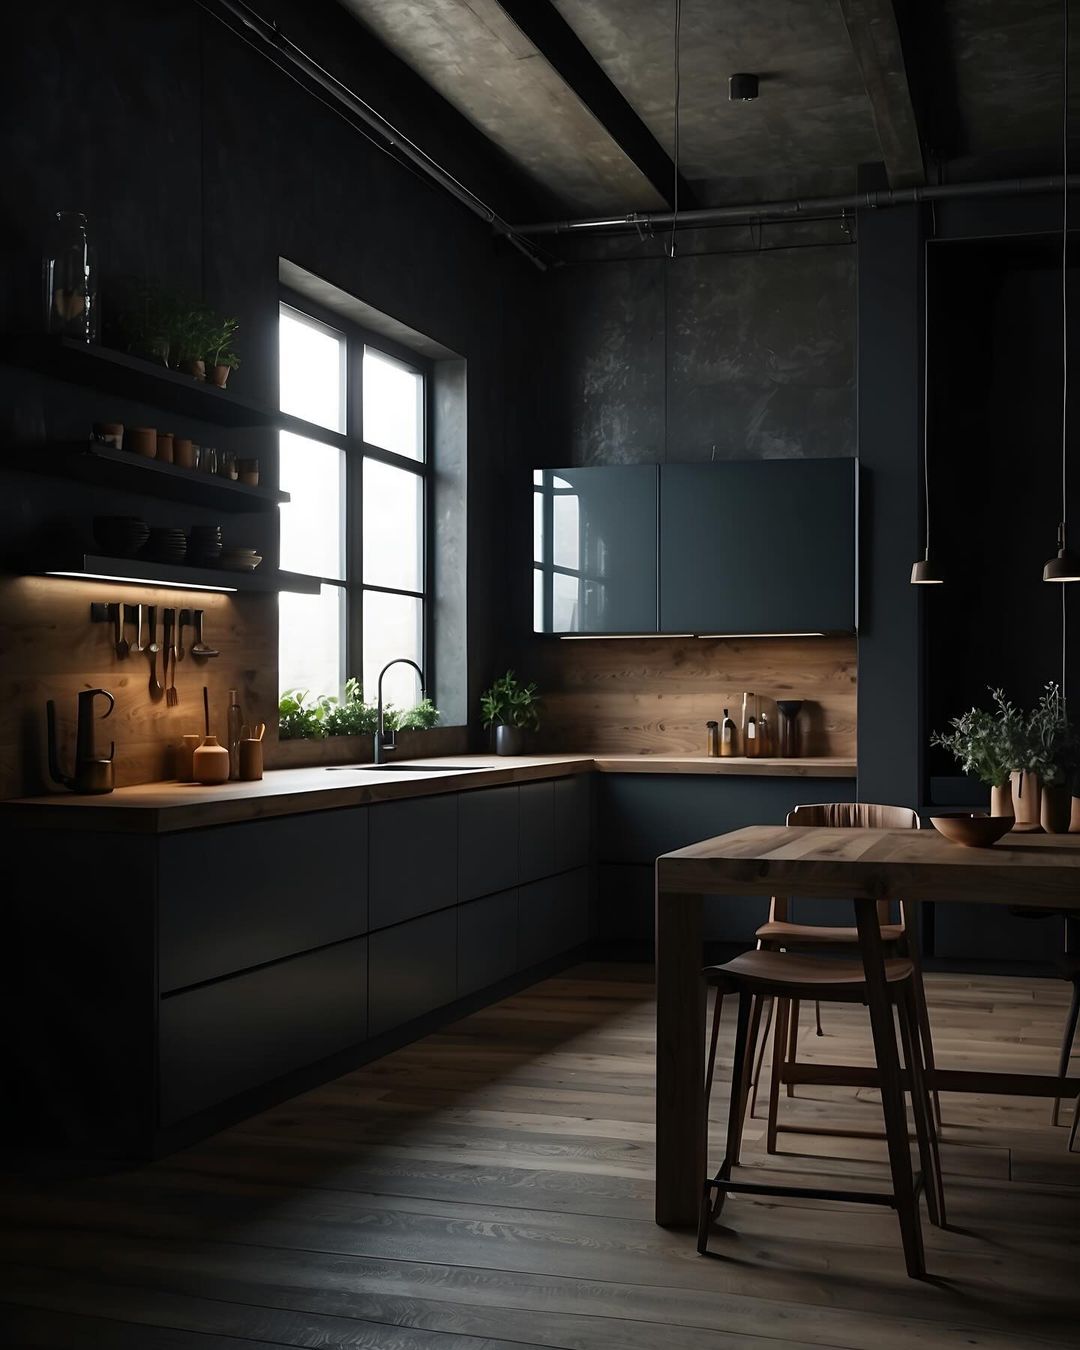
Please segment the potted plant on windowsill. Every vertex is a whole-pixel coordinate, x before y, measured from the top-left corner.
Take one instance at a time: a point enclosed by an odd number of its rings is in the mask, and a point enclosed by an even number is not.
[[[211,382],[220,389],[226,386],[230,371],[241,363],[232,348],[232,343],[239,325],[238,320],[230,317],[220,321],[210,336],[205,355],[205,363]]]
[[[947,750],[958,760],[964,773],[971,774],[991,788],[991,816],[1014,816],[1012,782],[1014,774],[1024,760],[1027,737],[1027,723],[1022,713],[1005,698],[1002,689],[990,689],[994,710],[973,708],[951,721],[949,731],[932,734],[931,743]]]
[[[332,695],[312,696],[309,691],[290,690],[282,694],[279,705],[279,733],[277,743],[269,747],[273,767],[299,767],[308,765],[370,762],[373,755],[373,735],[377,721],[377,706],[364,700],[362,686],[357,678],[348,678],[342,699]],[[398,732],[399,757],[460,753],[464,747],[465,729],[439,727],[440,713],[430,699],[425,699],[410,709],[385,708],[385,724]]]
[[[497,679],[481,697],[484,729],[494,728],[495,754],[502,756],[522,754],[525,732],[538,730],[539,724],[540,700],[535,683],[522,684],[511,669]]]

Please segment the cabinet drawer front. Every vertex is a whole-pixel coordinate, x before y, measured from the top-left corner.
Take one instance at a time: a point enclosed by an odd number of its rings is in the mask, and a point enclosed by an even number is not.
[[[368,925],[367,896],[368,811],[362,807],[239,824],[166,836],[161,839],[159,879],[159,989],[166,992],[365,933]]]
[[[554,830],[556,871],[564,871],[589,864],[592,829],[592,774],[578,774],[554,781]]]
[[[454,1000],[456,993],[457,910],[447,910],[373,934],[370,940],[369,965],[371,994],[370,1017],[372,1035],[378,1035]]]
[[[520,788],[520,836],[519,881],[528,882],[553,874],[557,869],[555,857],[555,784],[551,781],[523,784]]]
[[[160,1122],[166,1126],[259,1085],[354,1045],[366,1038],[367,982],[366,939],[357,939],[163,999],[159,1008]]]
[[[589,903],[590,893],[589,870],[584,868],[518,888],[518,964],[520,970],[539,963],[586,942],[589,934]]]
[[[370,808],[370,920],[372,929],[388,926],[456,903],[458,879],[458,797],[452,794],[384,804]]]
[[[458,898],[463,901],[505,890],[517,884],[518,872],[519,789],[514,786],[461,793],[459,798]]]
[[[509,977],[518,968],[517,957],[518,891],[514,889],[463,905],[458,911],[457,994],[461,997]]]

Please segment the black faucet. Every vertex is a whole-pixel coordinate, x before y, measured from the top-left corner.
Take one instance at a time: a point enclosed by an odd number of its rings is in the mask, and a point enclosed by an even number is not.
[[[424,679],[423,672],[417,663],[408,658],[396,658],[385,665],[379,674],[377,686],[378,715],[377,726],[374,736],[374,764],[384,763],[383,756],[385,752],[393,752],[396,747],[396,739],[394,730],[387,732],[384,725],[384,709],[382,688],[384,675],[392,666],[401,663],[410,665],[419,675],[421,687],[421,699],[425,698]]]

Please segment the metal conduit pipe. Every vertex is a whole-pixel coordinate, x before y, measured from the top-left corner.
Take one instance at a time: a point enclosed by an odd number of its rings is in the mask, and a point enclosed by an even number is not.
[[[929,185],[898,189],[881,189],[838,196],[807,198],[681,211],[677,214],[667,211],[524,224],[513,227],[522,237],[605,231],[610,232],[635,231],[651,226],[668,227],[674,225],[680,229],[772,221],[837,218],[850,211],[879,209],[936,201],[981,197],[1015,196],[1064,191],[1065,177],[1060,174],[969,183]],[[1068,189],[1080,188],[1080,174],[1069,174]]]
[[[546,264],[518,235],[517,231],[494,210],[344,84],[317,63],[278,29],[241,0],[196,0],[203,9],[288,73],[297,72],[328,94],[335,104],[376,134],[383,147],[402,157],[504,237],[540,270],[546,270]],[[245,31],[240,32],[223,18],[223,12],[237,21]]]

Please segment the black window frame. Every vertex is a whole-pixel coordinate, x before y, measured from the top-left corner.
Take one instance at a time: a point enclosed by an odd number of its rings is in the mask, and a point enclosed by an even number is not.
[[[345,588],[345,672],[363,678],[364,595],[368,591],[416,597],[421,603],[421,647],[419,663],[424,672],[425,693],[434,700],[436,684],[434,665],[432,568],[434,513],[432,503],[434,480],[431,430],[433,423],[433,362],[407,347],[281,286],[278,292],[278,317],[283,306],[340,335],[345,341],[345,432],[334,431],[284,412],[278,411],[277,428],[345,451],[345,579],[317,577],[321,584]],[[372,459],[412,473],[422,481],[421,557],[421,591],[367,584],[363,567],[363,472],[365,459]],[[419,461],[363,440],[363,349],[369,348],[422,376],[422,457]],[[364,698],[374,701],[376,690],[364,688]]]

